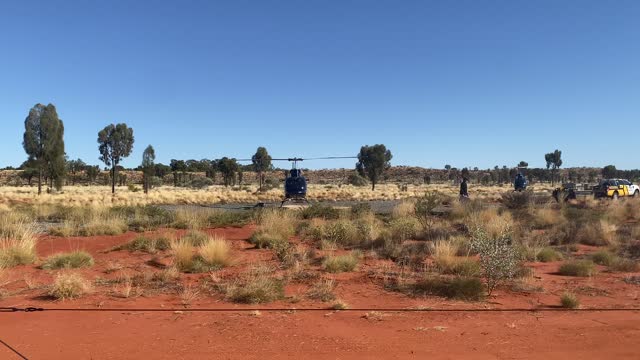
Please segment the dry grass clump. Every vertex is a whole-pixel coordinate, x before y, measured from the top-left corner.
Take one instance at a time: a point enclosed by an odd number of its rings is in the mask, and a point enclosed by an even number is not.
[[[416,211],[415,202],[410,200],[404,200],[393,207],[392,214],[393,218],[402,218],[411,217],[415,215]]]
[[[206,243],[209,239],[209,237],[206,233],[199,231],[190,231],[180,238],[181,241],[187,242],[193,246],[197,247],[201,246]]]
[[[307,293],[307,295],[310,299],[317,300],[324,302],[332,301],[336,299],[334,292],[336,285],[334,279],[322,279],[315,283],[314,283]]]
[[[227,299],[237,303],[254,304],[267,303],[283,299],[284,297],[284,282],[276,278],[273,269],[266,267],[254,267],[247,273],[233,283],[234,284],[227,285],[224,289]]]
[[[545,229],[550,228],[559,223],[563,220],[562,215],[559,211],[550,207],[542,207],[544,208],[535,209],[533,213],[533,220],[532,226],[537,229]]]
[[[341,300],[337,300],[336,302],[332,304],[331,309],[337,311],[344,310],[348,310],[349,308],[349,306],[345,301]]]
[[[138,236],[133,240],[127,243],[113,248],[114,251],[127,250],[132,252],[137,251],[149,253],[153,254],[159,251],[164,251],[170,249],[172,241],[174,241],[171,236],[167,235],[163,235],[163,236],[152,238],[144,236]]]
[[[562,307],[568,309],[576,309],[580,307],[580,302],[576,295],[572,293],[567,292],[562,295],[560,300],[561,306]]]
[[[451,299],[456,299],[470,301],[478,301],[485,297],[485,289],[483,283],[477,278],[456,277],[454,278],[432,277],[427,277],[410,286],[411,293],[415,295],[429,295],[445,297]]]
[[[52,285],[49,291],[49,295],[56,299],[60,300],[73,299],[78,298],[91,291],[91,284],[78,273],[65,272],[57,275],[56,276]]]
[[[46,259],[42,267],[42,268],[46,270],[65,269],[72,269],[79,268],[90,267],[94,265],[94,260],[92,256],[88,253],[84,251],[76,251],[68,253],[62,253],[53,255]]]
[[[618,244],[617,233],[617,226],[603,219],[597,222],[592,222],[585,224],[577,230],[576,239],[581,244],[593,246],[605,246],[616,245]]]
[[[352,252],[346,255],[330,256],[326,258],[323,262],[323,266],[325,270],[331,273],[335,273],[350,272],[354,271],[357,267],[360,260],[360,256],[358,252]]]
[[[35,229],[33,225],[24,217],[12,212],[2,212],[0,215],[0,268],[5,268],[33,263],[36,258],[36,253],[35,249],[37,241]]]
[[[206,243],[197,242],[201,245],[196,246],[192,240],[183,238],[173,243],[172,248],[174,256],[174,263],[177,269],[183,272],[190,273],[199,273],[216,270],[231,265],[231,246],[223,237],[207,237]]]
[[[594,275],[596,271],[595,265],[592,261],[588,260],[575,260],[566,262],[559,267],[559,274],[564,276],[585,277],[590,277]]]
[[[464,257],[457,256],[458,252],[458,248],[455,243],[453,243],[446,241],[439,241],[434,245],[433,256],[434,264],[440,273],[445,274],[474,277],[480,274],[480,264],[475,259],[464,256]]]
[[[198,253],[203,262],[209,266],[216,267],[224,267],[231,264],[231,247],[228,241],[221,237],[213,236],[209,240],[199,248]]]
[[[501,212],[496,208],[490,208],[470,214],[469,219],[470,229],[481,229],[486,235],[489,238],[495,239],[500,237],[504,234],[510,233],[514,227],[514,221],[510,212]]]

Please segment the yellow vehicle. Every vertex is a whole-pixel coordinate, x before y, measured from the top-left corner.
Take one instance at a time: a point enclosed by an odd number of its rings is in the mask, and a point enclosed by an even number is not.
[[[615,179],[607,179],[601,181],[599,185],[598,185],[593,188],[594,196],[597,198],[601,198],[606,197],[614,199],[618,199],[620,197],[625,197],[632,196],[635,194],[630,192],[630,187],[623,182],[619,180]]]

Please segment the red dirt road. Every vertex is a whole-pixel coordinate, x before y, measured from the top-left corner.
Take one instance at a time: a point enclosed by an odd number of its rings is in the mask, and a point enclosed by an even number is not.
[[[640,312],[602,313],[388,313],[366,319],[361,312],[323,313],[265,313],[255,317],[245,313],[183,313],[58,313],[0,314],[0,338],[31,359],[607,359],[637,359],[640,351]],[[0,348],[0,359],[20,359],[5,348]]]

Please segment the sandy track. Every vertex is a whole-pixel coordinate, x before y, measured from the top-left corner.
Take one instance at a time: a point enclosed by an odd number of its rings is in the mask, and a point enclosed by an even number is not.
[[[547,313],[531,314],[509,313],[446,313],[388,313],[376,319],[366,319],[358,312],[328,313],[266,313],[256,317],[243,313],[209,314],[195,313],[177,314],[131,313],[67,313],[1,314],[0,337],[31,359],[316,359],[588,359],[635,359],[640,349],[637,339],[640,334],[640,312],[604,313]],[[19,358],[0,348],[0,359]]]

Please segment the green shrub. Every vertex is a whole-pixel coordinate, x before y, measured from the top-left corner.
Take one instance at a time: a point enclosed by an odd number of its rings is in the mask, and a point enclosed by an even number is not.
[[[171,240],[165,237],[154,238],[150,238],[143,236],[138,236],[133,240],[125,244],[115,247],[113,250],[117,251],[122,250],[127,250],[132,252],[137,251],[145,252],[150,253],[155,253],[159,251],[163,251],[167,250],[171,248]]]
[[[418,226],[419,224],[417,219],[413,217],[401,217],[393,220],[389,223],[392,238],[400,241],[404,241],[415,237],[418,231]]]
[[[94,260],[90,254],[84,251],[75,251],[70,253],[63,253],[50,256],[45,262],[42,266],[43,269],[50,270],[68,268],[66,269],[77,268],[90,267],[94,265]]]
[[[203,189],[208,187],[214,185],[214,183],[212,179],[204,177],[197,177],[190,181],[187,185],[190,188],[199,189]]]
[[[479,301],[484,297],[485,289],[481,281],[476,278],[457,277],[452,279],[442,278],[427,277],[415,283],[412,290],[415,294],[439,296],[451,299],[457,299],[471,301]]]
[[[357,267],[359,263],[359,256],[353,253],[346,255],[331,256],[325,259],[323,263],[323,266],[325,270],[331,273],[335,273],[350,272],[354,271]]]
[[[544,263],[551,262],[559,261],[563,259],[563,255],[559,252],[552,248],[548,247],[546,247],[539,251],[536,255],[537,260]]]
[[[569,293],[567,292],[562,295],[560,301],[561,299],[561,305],[563,308],[570,309],[574,309],[579,308],[580,304],[579,300],[575,294]]]
[[[595,275],[595,265],[592,261],[588,260],[576,260],[572,261],[566,262],[562,264],[559,270],[559,274],[566,276],[585,277],[589,277]]]
[[[617,260],[617,256],[610,252],[605,250],[601,250],[594,253],[590,256],[592,261],[597,264],[600,265],[606,266],[610,266]]]
[[[334,220],[340,218],[340,212],[339,210],[327,205],[317,204],[317,203],[305,208],[302,212],[302,218],[304,219],[321,218],[327,220]]]
[[[357,229],[353,223],[347,220],[340,220],[328,223],[323,226],[322,235],[322,239],[342,246],[353,246],[363,241],[359,236]]]
[[[532,195],[530,191],[517,192],[507,192],[502,195],[502,199],[501,201],[503,205],[509,209],[515,210],[524,209],[530,205],[532,201]]]

